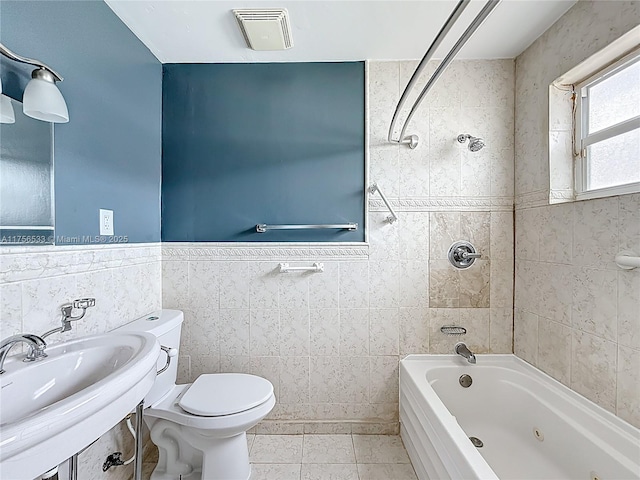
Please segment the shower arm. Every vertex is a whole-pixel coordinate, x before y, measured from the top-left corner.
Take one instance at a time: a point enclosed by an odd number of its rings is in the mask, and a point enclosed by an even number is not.
[[[413,105],[405,121],[398,140],[393,139],[393,133],[398,116],[411,90],[441,42],[468,4],[469,0],[461,0],[458,4],[419,64],[409,82],[396,108],[389,130],[388,141],[392,143],[409,144],[410,148],[415,148],[418,143],[418,137],[414,135],[406,137],[406,129],[425,96],[460,50],[500,2],[502,0],[489,0],[465,31],[439,65],[430,78]]]

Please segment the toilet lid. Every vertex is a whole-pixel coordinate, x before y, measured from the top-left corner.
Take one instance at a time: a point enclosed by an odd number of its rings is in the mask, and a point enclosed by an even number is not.
[[[179,406],[185,411],[195,415],[204,416],[222,416],[241,412],[257,406],[267,401],[273,393],[273,385],[267,380],[257,376],[245,374],[227,374],[204,374],[199,376],[182,397],[179,401]]]

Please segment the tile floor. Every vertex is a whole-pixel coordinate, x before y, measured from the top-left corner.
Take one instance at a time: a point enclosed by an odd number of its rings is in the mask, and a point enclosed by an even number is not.
[[[252,466],[251,480],[417,480],[416,476],[400,437],[385,435],[328,435],[324,434],[314,435],[252,435],[247,435]],[[154,464],[145,464],[143,477],[147,479],[153,469]]]

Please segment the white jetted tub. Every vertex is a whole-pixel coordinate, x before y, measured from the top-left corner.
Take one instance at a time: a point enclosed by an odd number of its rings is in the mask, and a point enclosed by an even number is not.
[[[410,355],[400,362],[400,407],[401,435],[420,480],[468,479],[483,480],[640,480],[640,430],[572,391],[557,381],[513,355],[477,355],[477,364],[472,365],[459,355]],[[461,384],[461,375],[471,376],[471,385],[465,388]],[[478,449],[469,438],[475,437],[484,444]]]

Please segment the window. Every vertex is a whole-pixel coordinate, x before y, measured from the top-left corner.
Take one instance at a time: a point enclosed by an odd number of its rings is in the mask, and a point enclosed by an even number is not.
[[[640,191],[640,52],[636,51],[586,79],[576,86],[575,145],[577,155],[575,187],[576,199],[583,199],[628,193]]]

